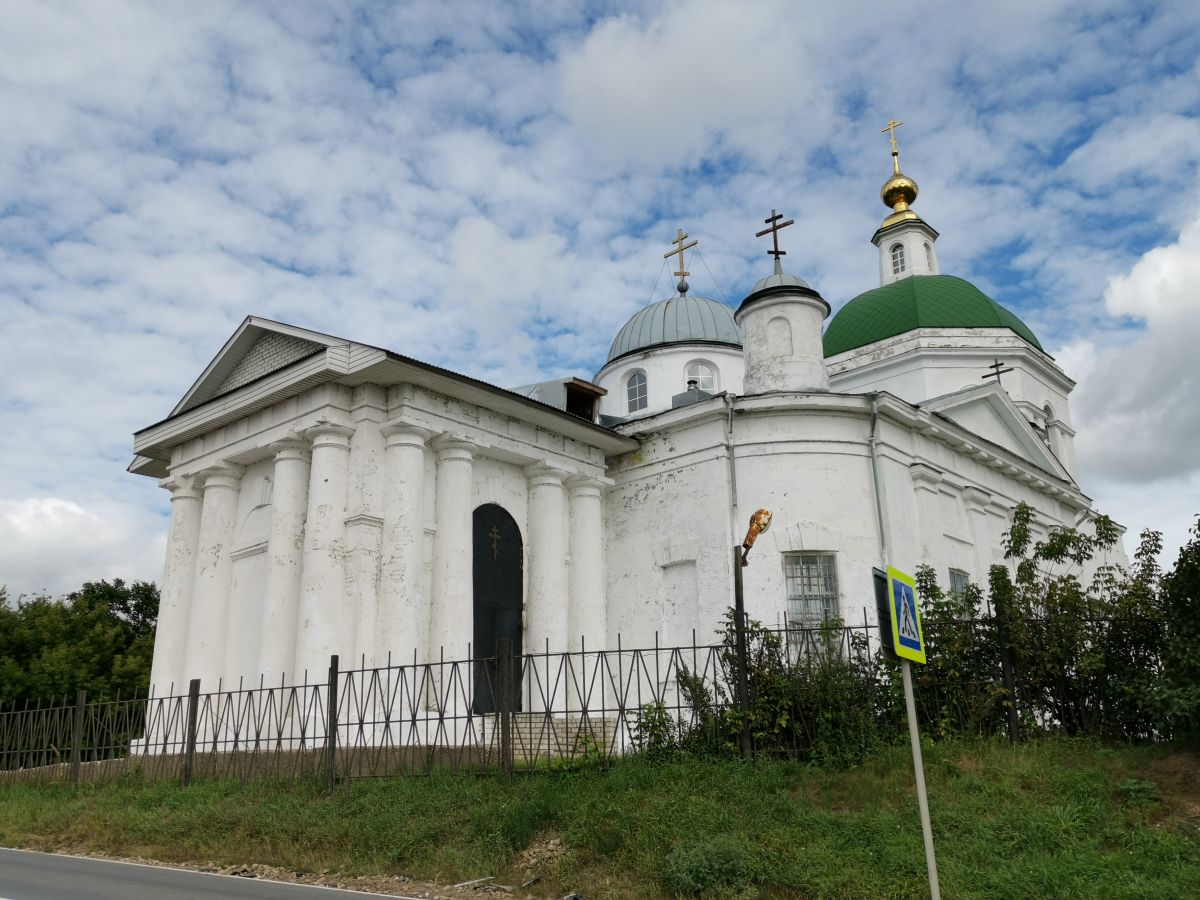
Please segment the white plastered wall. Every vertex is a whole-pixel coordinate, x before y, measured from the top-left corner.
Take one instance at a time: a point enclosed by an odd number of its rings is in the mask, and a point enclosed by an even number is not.
[[[437,535],[437,455],[432,437],[449,434],[473,447],[469,491],[471,509],[493,502],[510,512],[521,530],[525,554],[529,557],[529,471],[542,465],[563,479],[561,522],[569,523],[571,478],[604,482],[604,455],[599,448],[514,418],[406,384],[384,390],[367,385],[352,390],[338,385],[322,385],[181,444],[173,450],[172,474],[183,477],[220,465],[233,465],[241,474],[236,497],[236,521],[226,554],[232,568],[227,596],[227,636],[221,660],[184,676],[201,678],[205,689],[242,680],[258,683],[264,588],[269,564],[275,442],[294,441],[322,420],[376,432],[389,421],[401,421],[424,431],[431,439],[423,454],[424,466],[421,533],[424,541],[421,578],[426,599],[432,596],[432,563]],[[364,595],[378,595],[380,553],[355,560],[345,553],[339,556],[344,589],[322,601],[334,606],[348,636],[346,648],[337,648],[345,666],[358,664],[361,652],[369,665],[386,663],[389,651],[394,662],[429,659],[428,646],[381,647],[372,639],[378,621]],[[346,451],[346,496],[342,513],[348,526],[381,529],[382,519],[363,513],[371,494],[384,488],[379,454]],[[383,408],[379,417],[355,420],[351,414],[354,399],[366,391],[373,391]],[[300,636],[279,634],[264,637],[297,645],[295,668],[287,673],[290,682],[316,662],[299,658]],[[454,659],[463,657],[473,632],[469,615],[455,626],[462,647],[453,651]],[[603,634],[587,636],[590,647],[604,644]],[[373,621],[359,621],[362,604]],[[604,562],[601,551],[591,555],[592,564]],[[469,556],[465,561],[469,583]]]
[[[928,226],[917,222],[908,222],[894,227],[876,237],[880,267],[880,285],[886,285],[913,276],[938,275],[939,271],[936,255],[936,236]],[[904,269],[899,272],[894,272],[893,249],[897,244],[904,248]]]
[[[687,390],[686,368],[693,362],[705,362],[715,369],[717,378],[714,393],[725,391],[739,394],[743,391],[744,363],[741,349],[717,345],[695,344],[674,344],[628,355],[605,365],[596,375],[595,383],[609,392],[601,399],[601,414],[620,417],[641,417],[670,409],[673,396]],[[635,371],[644,372],[647,378],[647,408],[633,413],[629,412],[626,386],[629,378]]]
[[[1051,449],[1071,474],[1078,477],[1069,399],[1074,383],[1047,355],[1040,353],[1007,329],[919,329],[827,358],[832,390],[847,393],[885,391],[914,404],[980,385],[994,359],[1015,370],[1000,376],[1003,388],[1029,421],[1048,431]],[[1047,422],[1045,407],[1052,409],[1053,419]]]
[[[747,612],[768,624],[781,624],[788,609],[783,554],[806,551],[835,553],[841,614],[848,621],[875,620],[871,569],[882,563],[870,455],[870,399],[800,394],[735,400],[733,437],[738,507],[731,515],[724,406],[717,399],[623,428],[638,431],[645,442],[641,450],[615,460],[609,471],[615,482],[607,497],[610,642],[620,633],[625,646],[648,646],[657,631],[661,642],[687,643],[693,626],[700,641],[708,641],[732,601],[731,547],[741,541],[751,512],[763,506],[775,514],[770,531],[758,539],[744,573]],[[1051,525],[1073,526],[1087,500],[1046,475],[993,456],[986,462],[966,436],[947,429],[929,436],[914,425],[880,414],[876,440],[889,563],[912,573],[921,564],[932,565],[945,586],[950,568],[966,571],[973,581],[986,585],[988,566],[1004,562],[1002,536],[1018,501],[1034,507],[1043,536]],[[670,617],[695,610],[696,623],[673,622]],[[694,570],[696,599],[682,597]],[[1125,559],[1118,550],[1108,562]]]

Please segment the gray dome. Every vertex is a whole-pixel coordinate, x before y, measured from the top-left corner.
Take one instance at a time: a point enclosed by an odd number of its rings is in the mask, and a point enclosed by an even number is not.
[[[630,353],[666,344],[703,342],[725,344],[738,347],[742,346],[742,334],[734,319],[734,311],[723,303],[702,297],[685,295],[659,301],[648,306],[633,315],[618,333],[610,349],[608,362]]]
[[[758,281],[750,291],[750,295],[767,288],[782,287],[800,287],[812,290],[810,285],[803,278],[780,271],[776,271]]]

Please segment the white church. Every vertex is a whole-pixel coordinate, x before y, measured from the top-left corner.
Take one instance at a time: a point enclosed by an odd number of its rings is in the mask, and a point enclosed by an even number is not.
[[[572,378],[508,390],[374,346],[252,316],[245,320],[166,419],[135,433],[132,472],[156,478],[171,494],[171,519],[152,676],[155,694],[178,693],[195,677],[203,687],[321,680],[334,653],[346,668],[492,655],[499,636],[527,652],[631,647],[709,642],[732,598],[733,551],[758,507],[773,511],[773,527],[757,541],[744,574],[748,615],[768,623],[874,618],[871,567],[933,565],[949,587],[986,581],[988,566],[1003,561],[1002,534],[1018,501],[1034,507],[1041,528],[1082,525],[1094,510],[1078,481],[1069,403],[1073,383],[1019,318],[963,279],[939,273],[935,245],[939,233],[912,210],[918,185],[901,172],[893,138],[894,173],[880,192],[889,213],[871,239],[879,253],[880,286],[847,302],[821,332],[832,308],[815,288],[779,266],[777,214],[768,219],[776,269],[757,283],[737,308],[692,294],[686,281],[686,234],[676,238],[678,292],[637,312],[614,338],[607,361],[591,381]]]

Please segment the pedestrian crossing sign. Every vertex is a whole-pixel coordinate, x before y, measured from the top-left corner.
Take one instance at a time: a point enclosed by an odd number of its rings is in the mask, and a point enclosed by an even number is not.
[[[923,664],[927,663],[926,650],[918,606],[915,582],[912,577],[889,566],[887,570],[888,602],[894,650],[899,657]]]

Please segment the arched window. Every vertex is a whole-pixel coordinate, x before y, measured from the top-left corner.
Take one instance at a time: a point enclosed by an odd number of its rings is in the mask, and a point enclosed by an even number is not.
[[[899,274],[906,269],[904,248],[901,243],[896,243],[891,248],[891,257],[893,274]]]
[[[636,371],[629,376],[627,383],[627,409],[630,414],[647,408],[647,379],[645,373],[641,371]]]
[[[933,273],[934,269],[934,265],[932,249],[930,244],[927,241],[924,245],[927,267],[930,273]]]
[[[699,390],[714,394],[716,388],[716,377],[713,367],[704,362],[692,362],[685,368],[685,383],[695,380]]]
[[[1046,426],[1049,427],[1055,420],[1052,406],[1048,403],[1046,403],[1043,408],[1043,412],[1045,419]]]

